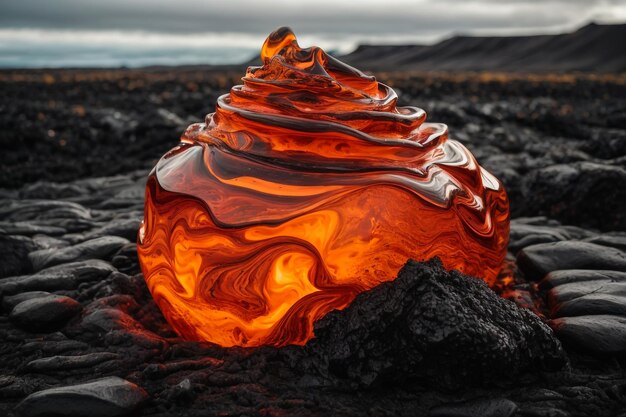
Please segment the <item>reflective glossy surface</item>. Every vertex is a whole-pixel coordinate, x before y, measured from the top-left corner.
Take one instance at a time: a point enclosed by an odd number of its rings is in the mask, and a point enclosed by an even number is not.
[[[225,346],[242,346],[302,344],[313,336],[313,322],[331,310],[345,307],[357,294],[394,277],[409,257],[420,261],[439,255],[447,269],[455,268],[493,283],[502,265],[508,239],[508,200],[500,182],[479,166],[464,145],[448,138],[446,125],[425,122],[426,112],[415,107],[396,107],[397,96],[391,88],[325,54],[320,48],[300,49],[292,32],[283,27],[270,35],[262,48],[263,67],[249,67],[242,84],[218,99],[216,112],[207,116],[205,123],[190,126],[182,137],[182,143],[159,160],[147,183],[144,225],[140,231],[138,248],[142,268],[150,291],[173,328],[185,338],[209,341]]]

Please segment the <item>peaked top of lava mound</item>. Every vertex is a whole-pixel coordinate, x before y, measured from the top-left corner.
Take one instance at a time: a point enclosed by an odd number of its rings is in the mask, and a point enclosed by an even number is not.
[[[241,85],[234,86],[229,93],[219,97],[215,113],[208,115],[205,124],[193,124],[182,137],[183,142],[204,142],[276,161],[278,156],[288,155],[279,161],[292,160],[297,152],[298,161],[316,165],[335,166],[340,159],[345,170],[348,161],[358,169],[371,161],[374,149],[376,160],[400,162],[407,166],[416,166],[415,159],[428,160],[428,152],[439,146],[443,146],[447,139],[447,126],[440,123],[425,123],[426,113],[421,109],[413,106],[397,107],[397,95],[392,88],[327,54],[320,47],[300,48],[291,29],[281,28],[270,34],[263,45],[261,55],[264,65],[249,67]],[[283,132],[289,133],[288,138],[281,138]]]

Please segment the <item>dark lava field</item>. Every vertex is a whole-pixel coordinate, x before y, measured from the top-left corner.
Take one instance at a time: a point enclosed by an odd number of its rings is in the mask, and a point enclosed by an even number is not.
[[[238,349],[180,340],[170,328],[152,300],[139,269],[134,240],[143,215],[145,177],[161,155],[176,144],[184,128],[213,110],[217,97],[239,82],[244,68],[192,68],[128,70],[41,70],[0,72],[0,350],[0,415],[31,416],[512,416],[544,417],[591,416],[626,416],[626,77],[618,76],[381,73],[378,78],[398,91],[401,104],[424,108],[429,120],[448,124],[451,137],[462,141],[485,167],[503,182],[511,200],[511,233],[506,268],[515,277],[511,285],[490,289],[480,280],[443,269],[437,260],[409,261],[396,278],[362,294],[345,310],[332,312],[316,324],[316,338],[303,347]]]

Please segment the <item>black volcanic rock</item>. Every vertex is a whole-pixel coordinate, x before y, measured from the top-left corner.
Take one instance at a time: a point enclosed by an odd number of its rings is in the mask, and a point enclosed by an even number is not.
[[[31,299],[45,297],[52,294],[45,291],[26,291],[28,292],[19,293],[15,295],[11,295],[2,297],[2,306],[5,311],[9,313],[13,310],[13,308],[22,302]]]
[[[549,272],[539,284],[541,290],[547,290],[546,299],[549,309],[547,313],[552,319],[549,323],[559,338],[567,348],[597,355],[626,355],[626,272],[607,270],[566,269]],[[570,246],[570,251],[565,246],[558,249],[572,262],[588,263],[595,253],[601,250],[601,246],[594,247],[594,251],[580,252],[580,248]],[[541,245],[536,245],[540,248],[534,248],[534,256],[544,252],[549,256],[550,250],[541,251]],[[604,247],[610,252],[609,259],[620,251],[611,247]],[[567,243],[575,244],[594,245],[586,242],[561,242],[561,246]],[[603,259],[606,267],[607,259]]]
[[[26,221],[24,222],[6,222],[2,221],[0,224],[0,231],[10,235],[18,235],[29,236],[37,234],[44,234],[50,236],[65,234],[65,229],[59,227],[39,225],[35,223]]]
[[[399,384],[406,380],[422,381],[428,385],[451,389],[467,384],[488,384],[511,379],[532,368],[557,369],[564,364],[565,358],[560,344],[551,331],[537,316],[496,295],[483,281],[463,275],[457,271],[446,272],[437,259],[426,263],[408,262],[393,282],[386,282],[365,293],[360,294],[347,309],[330,313],[315,325],[316,338],[309,342],[306,349],[320,359],[316,364],[322,373],[355,381],[364,386]]]
[[[19,200],[9,201],[0,208],[0,217],[7,221],[19,222],[33,220],[38,221],[52,219],[56,220],[63,219],[78,219],[88,221],[92,220],[91,212],[83,206],[74,202],[59,200],[36,200]],[[59,226],[57,224],[52,226]]]
[[[18,416],[28,417],[47,416],[55,416],[80,417],[84,416],[97,417],[111,417],[128,415],[138,408],[148,397],[145,391],[136,385],[118,377],[108,377],[80,384],[49,389],[37,392],[24,399],[15,409]]]
[[[125,238],[131,241],[136,240],[136,235],[141,223],[141,218],[132,218],[128,219],[116,219],[108,224],[93,231],[85,235],[85,240],[108,236],[117,236]]]
[[[577,269],[613,270],[626,272],[626,253],[617,249],[586,242],[576,241],[564,241],[560,242],[539,244],[527,247],[520,251],[517,257],[518,264],[529,279],[538,280],[546,276],[550,272],[560,270]]]
[[[575,222],[582,226],[595,227],[605,230],[626,230],[626,211],[623,206],[626,199],[626,171],[623,167],[587,162],[578,162],[571,164],[559,164],[532,171],[524,177],[522,184],[522,193],[529,214],[546,215],[557,218],[567,223]]]
[[[117,308],[108,308],[104,305],[103,308],[98,308],[91,312],[86,311],[78,328],[74,329],[68,329],[68,333],[79,336],[89,333],[104,335],[103,340],[105,344],[131,346],[135,348],[160,349],[167,345],[163,338],[146,329],[131,316]]]
[[[550,300],[556,303],[561,303],[573,300],[582,297],[592,295],[603,295],[626,296],[626,282],[616,282],[609,278],[605,280],[594,280],[588,281],[572,282],[560,285],[550,291],[549,296]]]
[[[565,317],[552,320],[551,325],[558,337],[565,345],[574,349],[592,352],[596,354],[605,355],[626,355],[626,317],[622,316],[608,315],[590,315],[586,316]]]
[[[570,283],[586,281],[597,281],[595,280],[614,282],[621,282],[626,283],[626,272],[606,270],[567,269],[563,270],[553,271],[546,275],[542,281],[539,284],[541,289],[547,289]]]
[[[15,306],[11,312],[9,318],[19,326],[31,330],[50,332],[57,329],[67,321],[81,311],[82,307],[78,302],[69,297],[56,295],[50,295],[33,298],[23,301]]]
[[[520,221],[525,219],[518,219],[511,221],[510,228],[509,244],[508,250],[516,254],[520,249],[537,244],[584,238],[591,238],[597,237],[586,230],[571,226],[551,225],[541,225],[527,224]]]
[[[587,238],[585,241],[592,243],[613,247],[621,250],[626,252],[626,233],[621,233],[619,234],[606,234]]]
[[[37,359],[27,363],[25,369],[31,372],[35,372],[43,374],[48,373],[52,374],[69,370],[80,369],[82,368],[88,372],[93,370],[93,367],[104,362],[118,359],[120,355],[110,352],[96,352],[83,355],[73,355],[69,356],[63,355],[57,355],[49,357]]]
[[[28,254],[37,248],[36,246],[30,238],[23,236],[0,235],[0,256],[2,260],[0,263],[0,278],[19,274],[28,271],[30,268],[30,264],[28,261]]]
[[[51,266],[57,265],[62,263],[92,259],[105,259],[109,257],[124,245],[130,243],[127,239],[116,236],[104,236],[79,243],[75,245],[59,249],[43,249],[29,253],[29,258],[35,270],[39,270]]]
[[[0,294],[14,294],[29,291],[52,291],[64,289],[67,290],[75,288],[80,284],[87,281],[97,281],[111,274],[116,269],[110,264],[100,260],[93,259],[84,261],[72,262],[54,266],[44,269],[34,274],[6,278],[0,281]]]
[[[590,315],[613,315],[626,317],[626,296],[622,295],[604,294],[598,294],[591,293],[566,301],[560,302],[553,307],[550,312],[551,317],[555,318],[562,317],[568,317]]]

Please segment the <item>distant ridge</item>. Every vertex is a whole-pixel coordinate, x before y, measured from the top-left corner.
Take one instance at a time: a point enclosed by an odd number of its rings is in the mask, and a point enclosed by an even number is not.
[[[576,72],[617,73],[626,72],[626,24],[602,25],[591,23],[571,33],[552,35],[498,37],[456,36],[432,45],[361,45],[352,53],[338,57],[343,61],[360,69],[378,71],[412,70],[423,71],[491,71],[541,73],[554,72]]]

